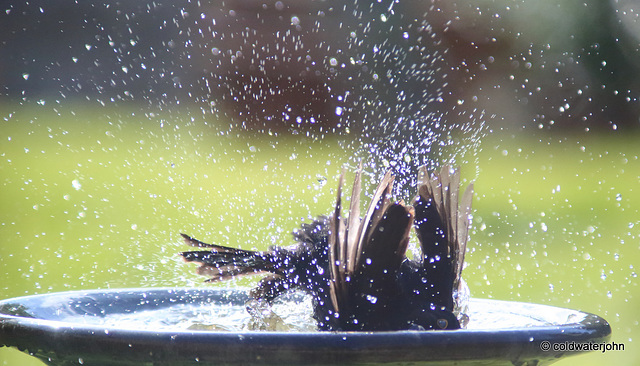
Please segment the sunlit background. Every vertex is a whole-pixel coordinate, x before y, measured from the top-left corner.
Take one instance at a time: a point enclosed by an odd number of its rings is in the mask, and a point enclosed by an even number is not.
[[[82,289],[207,286],[176,253],[185,249],[178,234],[185,232],[206,241],[251,249],[291,244],[291,230],[316,216],[331,212],[340,170],[353,171],[359,159],[365,161],[368,193],[384,171],[391,168],[398,176],[397,198],[411,199],[416,166],[452,163],[462,166],[464,179],[476,181],[473,226],[464,275],[474,297],[542,303],[596,313],[611,322],[612,341],[625,344],[625,351],[586,354],[557,364],[638,364],[639,304],[637,270],[640,260],[640,164],[639,124],[640,110],[640,8],[633,0],[458,1],[224,1],[216,2],[166,1],[106,2],[57,0],[3,3],[0,18],[0,279],[0,298]],[[0,349],[2,365],[43,365],[14,349]],[[246,279],[230,285],[252,285]]]

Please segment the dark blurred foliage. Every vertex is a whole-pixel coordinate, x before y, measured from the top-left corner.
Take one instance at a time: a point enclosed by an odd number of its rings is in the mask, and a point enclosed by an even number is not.
[[[36,100],[43,99],[60,102],[68,98],[79,98],[94,102],[106,103],[118,100],[156,100],[174,98],[183,94],[180,87],[181,79],[191,74],[180,65],[182,44],[187,40],[187,36],[181,33],[175,19],[182,7],[175,5],[161,6],[151,2],[108,2],[55,0],[19,2],[9,5],[5,1],[0,23],[1,70],[0,79],[2,84],[1,97],[10,100]]]
[[[39,0],[24,2],[4,2],[0,21],[0,101],[58,103],[68,99],[103,104],[129,100],[153,105],[200,104],[205,110],[228,117],[242,127],[253,129],[279,129],[302,125],[326,131],[343,131],[347,126],[362,130],[370,119],[394,121],[383,125],[382,133],[413,129],[403,118],[437,120],[452,124],[483,117],[494,127],[519,127],[578,129],[613,129],[639,126],[640,59],[638,10],[632,1],[453,1],[435,0],[430,2],[318,1],[230,0],[210,3],[186,1],[106,1]]]
[[[640,106],[638,99],[640,95],[640,6],[632,0],[606,1],[462,1],[436,1],[441,11],[430,14],[429,20],[439,27],[445,43],[450,47],[451,65],[458,65],[452,93],[465,101],[476,99],[494,125],[508,127],[531,126],[543,129],[551,128],[572,129],[613,129],[639,126]]]

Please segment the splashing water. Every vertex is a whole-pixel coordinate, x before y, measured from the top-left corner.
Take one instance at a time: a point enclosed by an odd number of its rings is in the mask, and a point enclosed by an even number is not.
[[[163,331],[199,330],[204,331],[270,331],[295,332],[316,331],[316,322],[312,317],[313,311],[310,297],[299,294],[287,294],[269,306],[263,303],[259,304],[255,301],[249,301],[245,305],[234,303],[220,303],[180,304],[165,308],[151,310],[108,314],[101,317],[89,316],[61,318],[60,321],[102,326],[109,329],[139,329]]]
[[[250,300],[247,304],[229,303],[207,303],[179,304],[169,307],[143,311],[113,313],[97,316],[91,314],[67,317],[61,317],[59,321],[77,324],[96,325],[110,330],[121,329],[156,331],[226,331],[235,332],[258,331],[297,332],[317,332],[316,322],[313,318],[312,298],[301,293],[288,293],[280,298],[270,307],[265,304],[257,304]],[[469,321],[465,328],[472,330],[501,330],[528,327],[549,326],[578,323],[585,319],[586,314],[573,310],[522,303],[497,303],[485,300],[473,299],[470,304]]]

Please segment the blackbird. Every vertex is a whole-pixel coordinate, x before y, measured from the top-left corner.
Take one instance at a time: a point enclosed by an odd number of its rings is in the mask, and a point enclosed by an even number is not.
[[[247,274],[268,273],[250,293],[254,298],[271,302],[278,296],[290,290],[300,290],[312,296],[315,319],[320,330],[345,331],[363,331],[423,329],[457,329],[466,324],[465,301],[468,297],[468,290],[461,276],[469,229],[473,188],[471,183],[460,196],[460,171],[445,165],[439,172],[429,175],[425,167],[420,168],[418,174],[418,193],[410,205],[390,200],[394,176],[388,171],[379,184],[363,217],[360,216],[361,168],[356,172],[348,211],[343,213],[342,200],[343,173],[340,177],[335,211],[329,216],[320,216],[310,224],[304,224],[293,233],[296,244],[288,247],[273,246],[267,251],[252,251],[204,243],[181,233],[188,245],[207,249],[180,253],[186,261],[200,263],[197,273],[210,277],[209,281],[220,281]],[[412,226],[415,230],[422,254],[417,259],[409,259],[406,255]]]

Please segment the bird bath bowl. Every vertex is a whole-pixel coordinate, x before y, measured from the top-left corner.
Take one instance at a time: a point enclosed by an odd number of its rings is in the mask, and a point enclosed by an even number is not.
[[[478,299],[470,300],[470,321],[467,329],[448,331],[336,332],[296,331],[193,330],[183,322],[187,318],[211,314],[215,307],[243,309],[248,298],[247,292],[234,290],[165,288],[161,289],[129,289],[78,291],[21,297],[0,301],[0,345],[14,347],[52,365],[286,365],[385,364],[439,365],[454,363],[458,365],[536,365],[549,364],[565,356],[576,354],[556,345],[565,345],[569,342],[582,343],[601,343],[607,341],[611,332],[609,323],[595,315],[572,310],[536,304]]]

